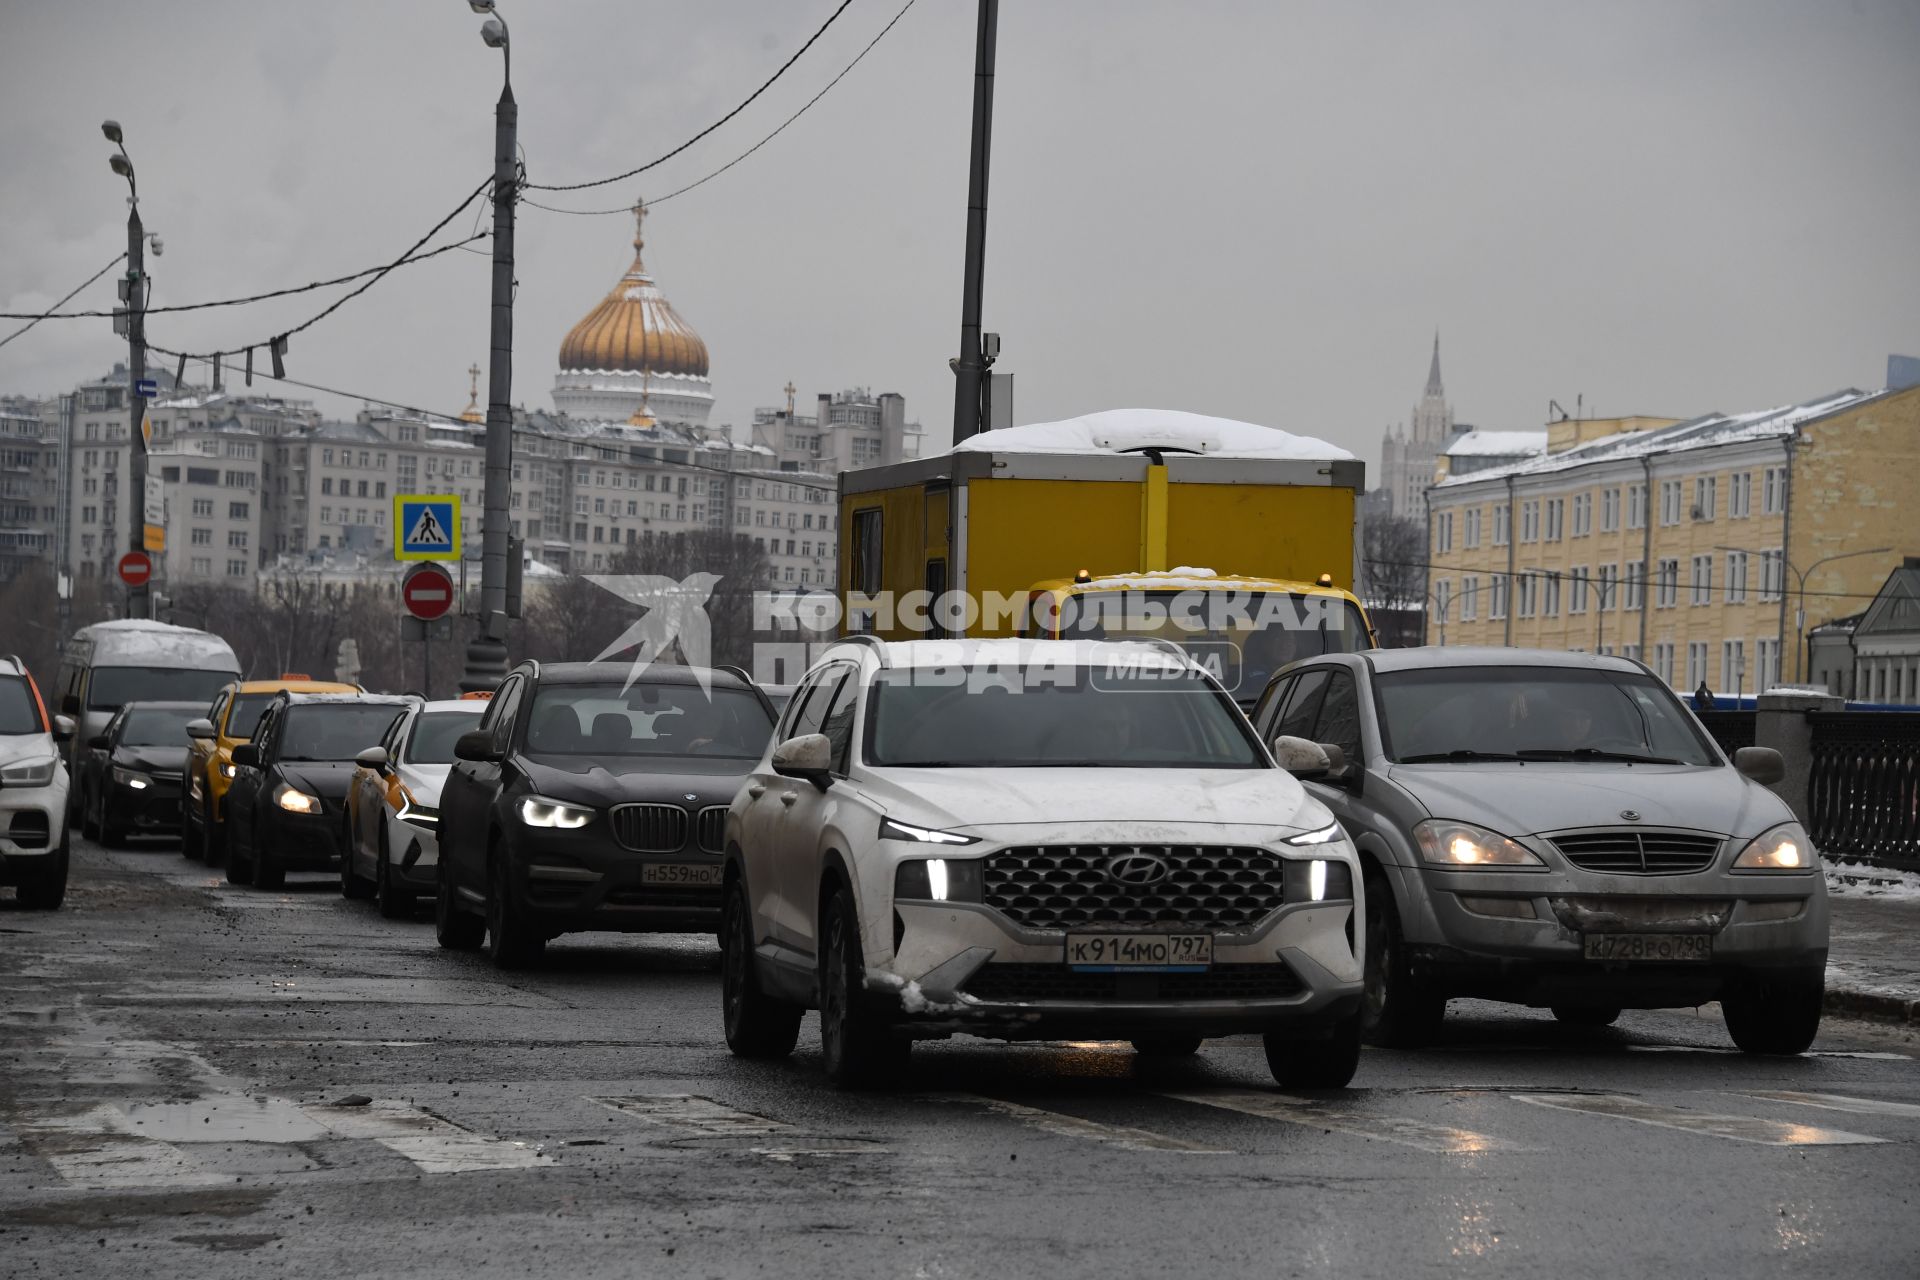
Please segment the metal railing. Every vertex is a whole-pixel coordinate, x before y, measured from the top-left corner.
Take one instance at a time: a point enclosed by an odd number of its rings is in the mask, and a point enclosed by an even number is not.
[[[1861,859],[1880,866],[1920,869],[1920,715],[1905,712],[1809,712],[1812,740],[1809,784],[1810,836],[1826,855]]]
[[[1756,712],[1752,710],[1719,710],[1695,711],[1695,716],[1729,758],[1736,750],[1756,745]]]

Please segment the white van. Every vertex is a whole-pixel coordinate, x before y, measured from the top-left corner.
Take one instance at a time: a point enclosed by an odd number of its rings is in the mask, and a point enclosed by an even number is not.
[[[94,624],[77,630],[65,646],[53,694],[60,712],[75,719],[77,730],[66,747],[70,772],[87,742],[101,732],[117,708],[130,701],[212,701],[222,688],[239,676],[239,663],[229,644],[213,633],[148,620],[128,619]]]

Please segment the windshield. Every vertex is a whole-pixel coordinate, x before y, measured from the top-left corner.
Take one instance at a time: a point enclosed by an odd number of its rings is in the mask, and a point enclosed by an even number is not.
[[[120,732],[119,746],[176,746],[184,748],[189,745],[184,726],[202,713],[196,709],[181,709],[137,708],[129,712]]]
[[[525,748],[532,754],[628,756],[699,756],[758,759],[771,736],[773,724],[761,700],[749,691],[718,687],[706,692],[693,685],[637,684],[625,691],[603,685],[546,685],[539,689],[533,704]]]
[[[1376,681],[1388,758],[1400,762],[1502,759],[1638,760],[1699,765],[1719,762],[1665,685],[1648,676],[1624,672],[1533,667],[1490,667],[1403,671],[1378,674]]]
[[[173,668],[101,667],[93,669],[88,689],[89,709],[116,709],[130,701],[197,701],[203,704],[210,703],[220,690],[234,679],[234,673],[225,671]]]
[[[45,732],[32,693],[25,680],[17,677],[0,678],[0,735],[21,735]]]
[[[870,764],[903,767],[1044,767],[1259,768],[1266,764],[1237,710],[1209,681],[1189,669],[1150,680],[1111,677],[1110,669],[1084,665],[1026,669],[983,665],[964,668],[901,668],[876,671],[870,688],[865,757]]]
[[[335,703],[291,706],[286,713],[284,728],[280,736],[279,759],[287,761],[350,761],[365,748],[378,744],[404,707],[393,704]]]
[[[412,726],[404,757],[410,762],[420,764],[452,764],[455,759],[453,747],[457,737],[479,726],[480,712],[437,711],[421,713]]]
[[[1056,634],[1069,639],[1165,638],[1179,644],[1228,690],[1244,700],[1256,698],[1276,671],[1293,661],[1322,654],[1352,652],[1370,647],[1363,617],[1351,603],[1335,597],[1289,593],[1194,589],[1181,591],[1107,592],[1080,595],[1062,608]]]

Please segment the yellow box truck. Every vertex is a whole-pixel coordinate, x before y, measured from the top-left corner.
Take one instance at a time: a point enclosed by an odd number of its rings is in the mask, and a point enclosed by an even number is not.
[[[1373,635],[1351,590],[1356,569],[1355,502],[1364,485],[1363,463],[1335,445],[1268,427],[1176,411],[1135,409],[984,432],[940,456],[848,471],[839,480],[839,585],[844,629],[900,640],[946,635],[1161,636],[1177,641],[1215,668],[1242,699],[1256,697],[1272,669],[1309,654],[1371,647]]]

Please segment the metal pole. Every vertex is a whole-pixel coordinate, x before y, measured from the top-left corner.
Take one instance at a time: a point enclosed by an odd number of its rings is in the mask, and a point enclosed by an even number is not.
[[[496,109],[492,295],[481,596],[478,632],[467,647],[465,671],[459,685],[463,692],[493,689],[507,673],[506,590],[513,441],[511,400],[514,264],[514,209],[517,185],[517,106],[510,87],[510,51],[506,78]]]
[[[131,203],[128,224],[128,307],[130,432],[128,477],[128,507],[131,517],[128,539],[129,551],[144,552],[146,449],[141,430],[147,400],[138,393],[138,385],[145,377],[144,311],[145,307],[144,233],[136,197]],[[128,618],[150,617],[150,587],[145,583],[128,588]]]
[[[975,83],[974,87],[960,353],[953,366],[956,376],[953,437],[957,443],[981,431],[984,363],[981,336],[981,321],[994,71],[998,0],[978,0]]]

